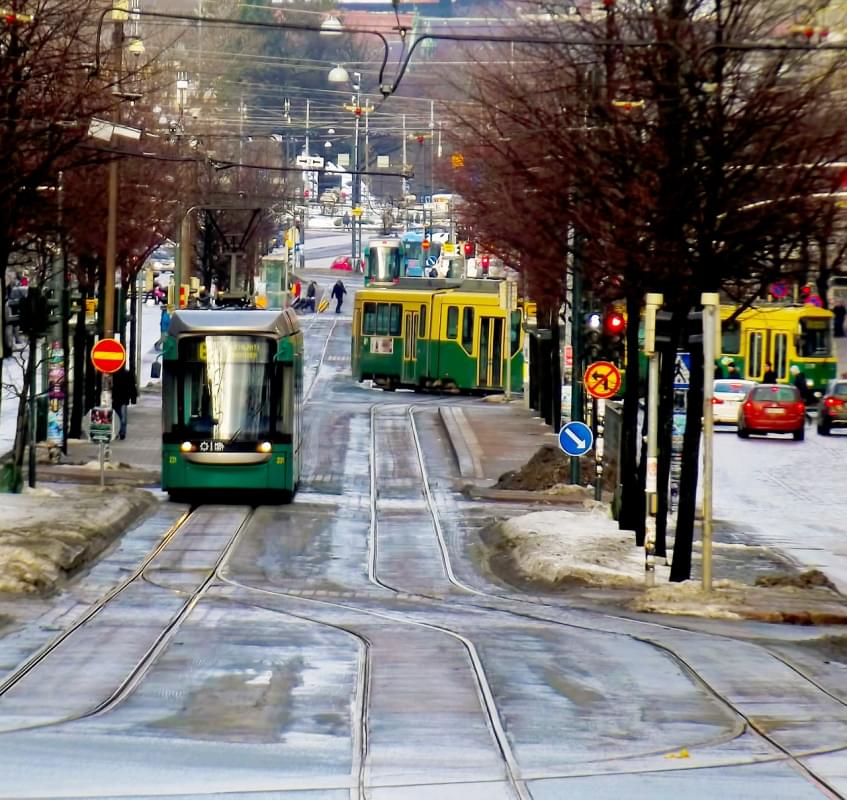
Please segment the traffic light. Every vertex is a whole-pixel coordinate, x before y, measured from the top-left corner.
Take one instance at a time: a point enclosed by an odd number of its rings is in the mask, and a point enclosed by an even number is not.
[[[615,311],[609,311],[603,319],[603,354],[606,359],[620,366],[624,361],[626,345],[625,340],[626,320],[622,313]]]
[[[49,296],[41,291],[39,287],[30,286],[26,296],[20,299],[18,306],[18,324],[21,331],[25,334],[31,336],[41,336],[46,332],[48,327],[56,321],[55,316],[59,304]]]
[[[583,327],[583,341],[582,354],[586,364],[592,363],[600,358],[602,347],[602,317],[599,311],[591,311],[586,315]]]
[[[424,252],[428,251],[430,248],[430,242],[428,239],[424,239],[421,244],[421,246]]]
[[[490,264],[490,257],[487,255],[483,255],[480,260],[480,264],[483,274],[487,275],[489,270]]]
[[[463,244],[463,253],[466,258],[473,257],[474,253],[474,246],[472,242],[468,241]]]
[[[687,314],[684,342],[685,346],[690,350],[693,348],[702,348],[703,342],[703,311],[691,311]]]

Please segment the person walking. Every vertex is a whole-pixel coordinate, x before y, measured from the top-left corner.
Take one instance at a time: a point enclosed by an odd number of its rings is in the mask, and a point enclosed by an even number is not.
[[[160,318],[160,337],[153,348],[160,352],[162,351],[168,334],[168,330],[171,318],[167,305],[163,303]]]
[[[713,378],[716,380],[722,379],[725,377],[722,365],[718,362],[716,362],[714,372]]]
[[[344,230],[350,230],[351,218],[349,212],[345,210],[342,219]]]
[[[833,308],[834,318],[834,337],[839,338],[844,337],[844,324],[847,311],[843,302],[839,301]]]
[[[777,380],[777,376],[770,362],[765,362],[765,371],[761,382],[764,384],[776,384]]]
[[[137,393],[133,374],[125,367],[112,375],[112,406],[120,421],[119,434],[118,438],[123,441],[126,437],[128,416],[128,404],[137,400]]]
[[[310,308],[313,313],[316,313],[316,299],[317,287],[316,283],[313,279],[307,287],[306,296],[306,301],[303,307],[306,308]]]
[[[343,301],[343,297],[347,292],[342,281],[339,279],[334,286],[331,293],[331,297],[336,299],[337,304],[335,312],[340,313]]]

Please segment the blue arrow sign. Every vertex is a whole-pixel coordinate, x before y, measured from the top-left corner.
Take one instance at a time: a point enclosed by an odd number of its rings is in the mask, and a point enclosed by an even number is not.
[[[571,456],[581,456],[590,451],[593,445],[593,435],[591,430],[585,423],[577,421],[572,421],[563,426],[560,431],[558,436],[561,449],[567,454]]]

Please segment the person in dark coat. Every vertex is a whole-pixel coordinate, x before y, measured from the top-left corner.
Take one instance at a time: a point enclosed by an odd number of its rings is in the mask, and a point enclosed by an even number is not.
[[[310,308],[312,312],[316,312],[316,302],[317,286],[315,281],[311,281],[307,287],[306,296],[306,300],[302,307],[305,308]]]
[[[717,380],[723,379],[725,377],[722,365],[719,362],[715,364],[714,375],[714,379]]]
[[[112,375],[112,407],[120,419],[119,438],[123,441],[126,437],[128,414],[127,406],[131,402],[135,402],[137,396],[134,375],[124,367]]]
[[[342,281],[339,279],[334,285],[331,293],[331,297],[336,299],[337,304],[336,309],[336,313],[340,313],[343,301],[343,297],[347,292]]]
[[[740,379],[741,375],[738,369],[733,361],[730,361],[727,366],[727,377],[730,379]]]
[[[764,384],[776,384],[777,380],[777,376],[770,362],[765,362],[765,371],[761,382]]]
[[[838,302],[833,308],[834,318],[834,336],[838,338],[844,337],[844,328],[845,314],[847,314],[847,310],[842,302]]]

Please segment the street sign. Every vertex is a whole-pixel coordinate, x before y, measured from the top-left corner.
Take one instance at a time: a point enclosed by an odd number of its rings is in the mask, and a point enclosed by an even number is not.
[[[435,266],[437,262],[437,258],[436,257],[431,255],[427,257],[426,262],[426,266],[429,267],[433,267]]]
[[[442,246],[442,253],[450,255],[456,253],[456,247],[454,243],[449,242],[445,242]]]
[[[789,287],[787,283],[783,281],[779,281],[771,284],[769,288],[770,294],[777,299],[784,299],[789,294]]]
[[[363,208],[357,206],[352,209],[352,215],[357,218],[362,216],[363,212]]]
[[[89,420],[89,437],[92,442],[105,444],[111,442],[114,437],[114,413],[112,407],[98,407],[91,408]]]
[[[324,165],[324,159],[319,156],[314,156],[298,155],[295,160],[296,165],[302,167],[316,169],[321,169]]]
[[[571,421],[562,427],[558,436],[560,447],[567,455],[574,456],[581,456],[589,452],[593,445],[593,435],[591,430],[585,423],[577,421]]]
[[[677,352],[674,370],[673,389],[688,389],[690,382],[691,358],[690,353],[684,352]]]
[[[613,397],[620,389],[622,380],[620,371],[612,362],[599,361],[592,364],[587,368],[583,379],[586,390],[592,397],[599,399],[607,399]]]
[[[91,361],[96,370],[103,373],[110,374],[116,372],[122,368],[126,360],[126,352],[119,340],[112,338],[106,338],[98,341],[92,349],[91,356]]]
[[[811,294],[805,299],[805,304],[812,305],[819,308],[823,307],[823,302],[821,298],[818,294]]]

